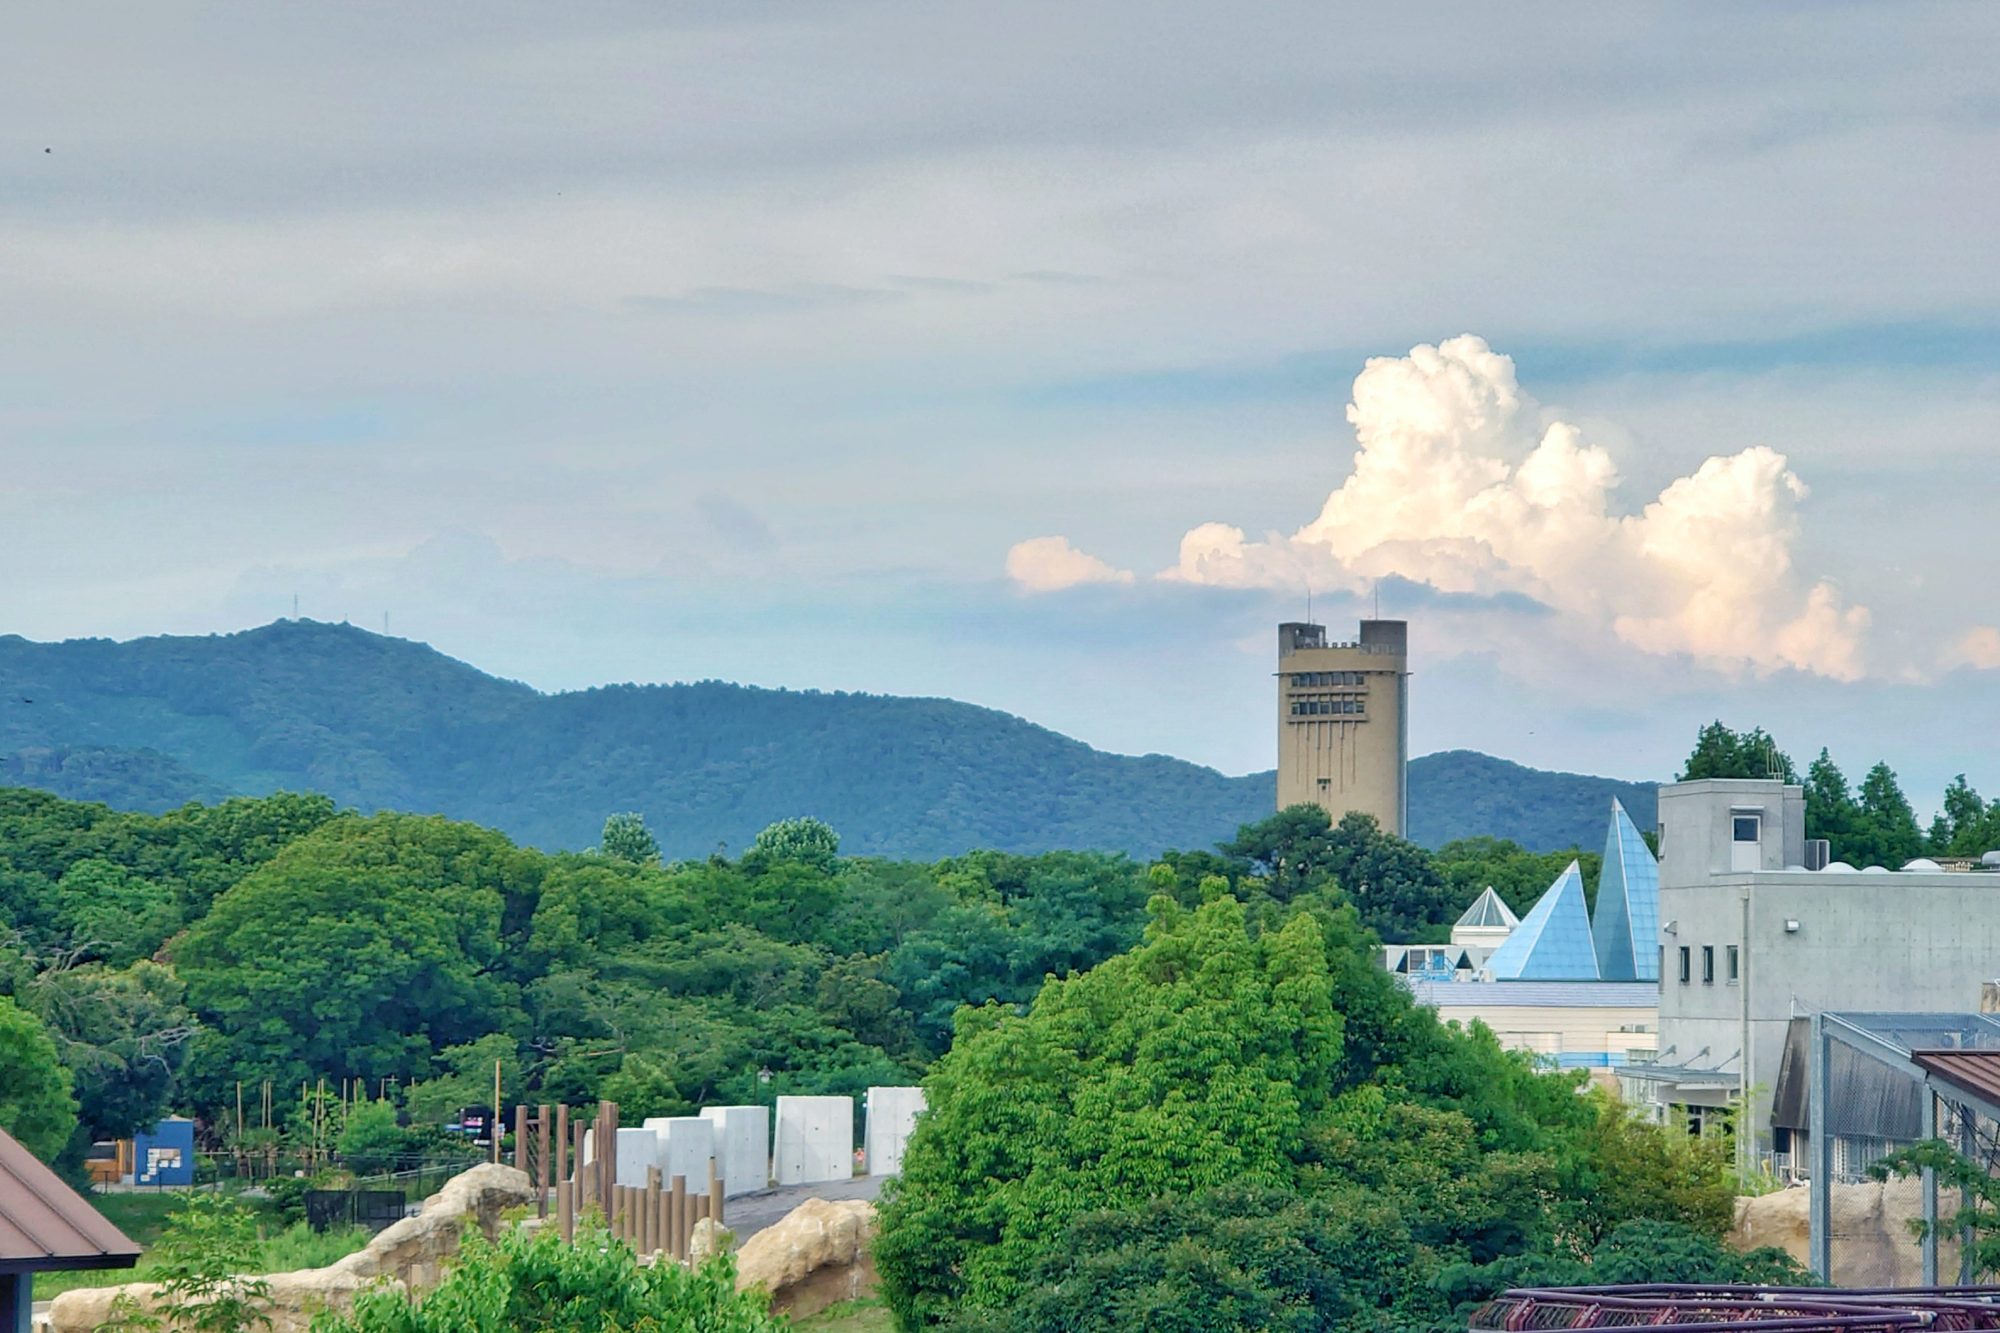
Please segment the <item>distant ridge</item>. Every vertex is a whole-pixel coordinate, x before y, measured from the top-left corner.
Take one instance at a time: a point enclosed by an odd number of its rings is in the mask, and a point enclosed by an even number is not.
[[[980,847],[1017,851],[1098,847],[1147,857],[1169,847],[1204,848],[1272,810],[1273,774],[1233,778],[1172,757],[1112,755],[1005,713],[951,700],[764,689],[717,682],[656,686],[619,685],[551,696],[489,675],[423,645],[340,624],[285,620],[232,635],[40,643],[0,636],[0,781],[140,810],[288,788],[323,791],[345,805],[442,813],[499,827],[520,841],[552,849],[592,846],[607,812],[640,809],[672,857],[741,848],[770,821],[812,813],[839,828],[846,852],[930,859]],[[1430,844],[1476,832],[1514,838],[1537,850],[1594,844],[1614,793],[1643,828],[1654,822],[1650,786],[1534,770],[1459,750],[1415,760],[1409,770],[1414,837]]]

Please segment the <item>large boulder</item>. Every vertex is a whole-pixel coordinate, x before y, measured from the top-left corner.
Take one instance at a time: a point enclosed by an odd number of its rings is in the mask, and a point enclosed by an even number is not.
[[[1910,1225],[1922,1215],[1921,1183],[1912,1178],[1893,1178],[1882,1182],[1841,1183],[1833,1186],[1831,1244],[1832,1276],[1836,1285],[1857,1287],[1921,1285],[1923,1253]],[[1752,1198],[1738,1198],[1730,1244],[1741,1250],[1775,1245],[1803,1264],[1810,1262],[1809,1189],[1799,1186]],[[1958,1261],[1956,1237],[1946,1236],[1940,1239],[1940,1277],[1947,1281],[1955,1279]],[[1941,1215],[1948,1217],[1956,1205],[1956,1195],[1945,1191],[1940,1202]]]
[[[774,1225],[752,1236],[737,1254],[738,1289],[762,1288],[770,1297],[773,1311],[802,1319],[836,1304],[872,1294],[878,1281],[870,1247],[876,1229],[874,1205],[862,1200],[830,1201],[810,1198]]]
[[[526,1174],[512,1167],[488,1163],[476,1166],[451,1180],[424,1203],[419,1214],[397,1222],[375,1237],[366,1248],[323,1268],[268,1275],[270,1333],[304,1333],[319,1310],[350,1308],[357,1292],[380,1285],[405,1290],[422,1290],[437,1285],[447,1259],[456,1254],[466,1222],[474,1223],[490,1238],[496,1236],[504,1210],[534,1202],[534,1189]],[[143,1310],[152,1310],[159,1288],[149,1282],[68,1291],[56,1297],[48,1314],[51,1333],[90,1333],[111,1319],[111,1307],[121,1294],[130,1294]]]

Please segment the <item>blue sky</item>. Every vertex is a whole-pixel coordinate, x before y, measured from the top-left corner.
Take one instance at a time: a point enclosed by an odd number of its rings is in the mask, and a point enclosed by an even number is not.
[[[1953,772],[1999,790],[2000,546],[2000,276],[1990,224],[2000,200],[2000,102],[1988,70],[2000,13],[1985,4],[1389,8],[1333,4],[920,7],[831,1],[814,5],[485,5],[477,25],[446,11],[398,6],[51,8],[13,19],[0,62],[0,629],[39,638],[233,630],[291,612],[391,629],[539,687],[696,678],[959,697],[1010,710],[1110,749],[1173,753],[1240,773],[1270,764],[1271,624],[1302,612],[1304,569],[1336,626],[1371,604],[1414,621],[1418,750],[1467,746],[1540,765],[1639,777],[1667,774],[1707,717],[1767,725],[1802,755],[1825,743],[1852,773],[1885,757],[1926,807]],[[1382,436],[1501,478],[1489,526],[1466,531],[1457,499],[1354,490],[1358,428],[1347,415],[1365,364],[1470,334],[1510,362],[1505,429],[1438,424],[1406,396]],[[1514,542],[1521,468],[1553,425],[1573,433],[1563,505],[1589,532]],[[1676,483],[1762,448],[1783,462],[1711,486],[1728,522],[1643,524]],[[1008,571],[1018,543],[1046,537],[1130,580],[1028,588]],[[1227,577],[1161,578],[1204,524],[1240,530],[1248,547]]]

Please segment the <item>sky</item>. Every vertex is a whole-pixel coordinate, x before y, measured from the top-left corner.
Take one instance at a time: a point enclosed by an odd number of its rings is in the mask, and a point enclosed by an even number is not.
[[[1767,727],[1801,760],[1826,745],[1851,776],[1886,759],[1925,810],[1954,772],[2000,791],[2000,278],[2000,86],[1989,73],[2000,17],[1993,4],[1463,5],[1024,3],[977,7],[850,3],[190,5],[25,8],[0,44],[0,626],[35,639],[233,631],[294,614],[388,630],[545,689],[696,679],[960,698],[1015,713],[1113,751],[1169,753],[1240,774],[1273,764],[1275,623],[1312,614],[1341,637],[1373,610],[1411,621],[1414,752],[1470,747],[1537,766],[1638,778],[1670,776],[1707,719]]]

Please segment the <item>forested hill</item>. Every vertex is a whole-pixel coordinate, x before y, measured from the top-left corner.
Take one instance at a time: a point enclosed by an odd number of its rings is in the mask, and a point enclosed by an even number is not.
[[[347,805],[441,813],[499,827],[520,841],[549,848],[591,846],[607,812],[641,810],[671,857],[741,848],[771,821],[811,813],[838,828],[846,852],[930,859],[981,846],[1006,850],[1109,849],[1147,856],[1168,847],[1205,847],[1271,810],[1271,774],[1234,778],[1170,757],[1112,755],[995,710],[947,700],[767,690],[722,683],[609,687],[552,696],[488,675],[425,646],[344,625],[285,620],[237,635],[45,644],[0,637],[0,780],[127,808],[159,810],[187,801],[287,789],[320,791]],[[1594,778],[1540,773],[1466,751],[1415,760],[1410,775],[1414,835],[1429,843],[1472,832],[1512,838],[1535,850],[1598,842],[1609,795],[1620,795],[1644,828],[1652,819],[1651,789]]]

